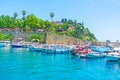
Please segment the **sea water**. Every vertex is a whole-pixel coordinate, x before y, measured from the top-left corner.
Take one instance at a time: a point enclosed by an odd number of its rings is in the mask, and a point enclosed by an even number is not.
[[[82,59],[78,57],[70,55],[69,53],[63,54],[49,54],[37,52],[32,52],[25,48],[12,48],[14,49],[8,48],[0,48],[0,80],[120,80],[120,63],[118,62],[106,62],[107,59],[105,58],[92,58],[88,59],[82,58]]]

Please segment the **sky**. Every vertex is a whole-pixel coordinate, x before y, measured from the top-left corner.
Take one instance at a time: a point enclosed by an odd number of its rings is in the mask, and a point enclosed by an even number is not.
[[[27,14],[33,14],[37,16],[39,18],[45,20],[49,20],[50,22],[50,14],[52,11],[55,15],[53,19],[55,21],[59,21],[63,18],[65,18],[75,20],[79,23],[83,21],[86,28],[89,28],[90,31],[95,34],[95,37],[100,41],[107,41],[105,40],[115,41],[120,40],[120,4],[120,0],[0,0],[0,15],[8,15],[13,16],[13,13],[16,12],[18,13],[20,19],[22,16],[21,11],[24,10],[26,10]]]

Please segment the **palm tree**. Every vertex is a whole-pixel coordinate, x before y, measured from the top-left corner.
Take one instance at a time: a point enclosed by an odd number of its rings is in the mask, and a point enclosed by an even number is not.
[[[54,15],[54,13],[52,11],[50,14],[51,19],[51,23],[52,22]]]
[[[23,23],[23,30],[24,32],[25,24],[25,20],[24,22],[25,18],[26,12],[27,11],[23,10],[22,11],[23,19],[22,17]]]
[[[14,14],[14,18],[15,20],[18,15],[17,12],[14,12],[13,16]]]
[[[24,10],[22,10],[22,11],[23,18],[21,19],[25,20],[26,11]]]

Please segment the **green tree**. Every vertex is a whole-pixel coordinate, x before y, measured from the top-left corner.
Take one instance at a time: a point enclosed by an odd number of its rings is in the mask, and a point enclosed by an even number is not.
[[[33,14],[31,14],[27,16],[25,22],[26,26],[30,27],[32,29],[36,29],[40,28],[40,22],[39,18],[38,18]]]
[[[51,23],[53,21],[54,13],[52,11],[50,14],[51,19]]]
[[[67,23],[62,23],[64,24],[60,26],[65,30],[67,30],[69,26]]]
[[[12,41],[13,39],[13,35],[9,34],[3,34],[3,40],[8,40]]]
[[[25,19],[26,11],[24,10],[22,10],[22,12],[23,18],[22,16],[23,24],[23,32],[25,29]]]
[[[2,40],[3,39],[3,35],[0,31],[0,40]]]
[[[13,39],[13,35],[9,34],[3,34],[1,31],[0,34],[0,40],[8,40],[12,41]]]
[[[15,19],[12,19],[13,23],[13,27],[15,28],[19,27],[17,26],[17,22],[16,17],[18,16],[17,12],[14,12],[13,16],[15,16],[13,18]]]
[[[18,15],[17,12],[14,12],[13,16],[14,14],[14,18],[15,20]]]
[[[44,41],[43,36],[39,34],[32,34],[31,36],[30,34],[29,40],[32,41],[34,40],[35,42],[36,40],[39,41],[41,43]]]
[[[23,16],[22,20],[25,20],[26,11],[24,10],[22,10],[22,14]]]
[[[22,28],[22,20],[18,19],[16,21],[16,25],[18,28]]]

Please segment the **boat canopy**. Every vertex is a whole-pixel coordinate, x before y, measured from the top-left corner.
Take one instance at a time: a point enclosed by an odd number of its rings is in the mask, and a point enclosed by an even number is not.
[[[112,50],[116,51],[120,51],[120,47],[116,47]]]

